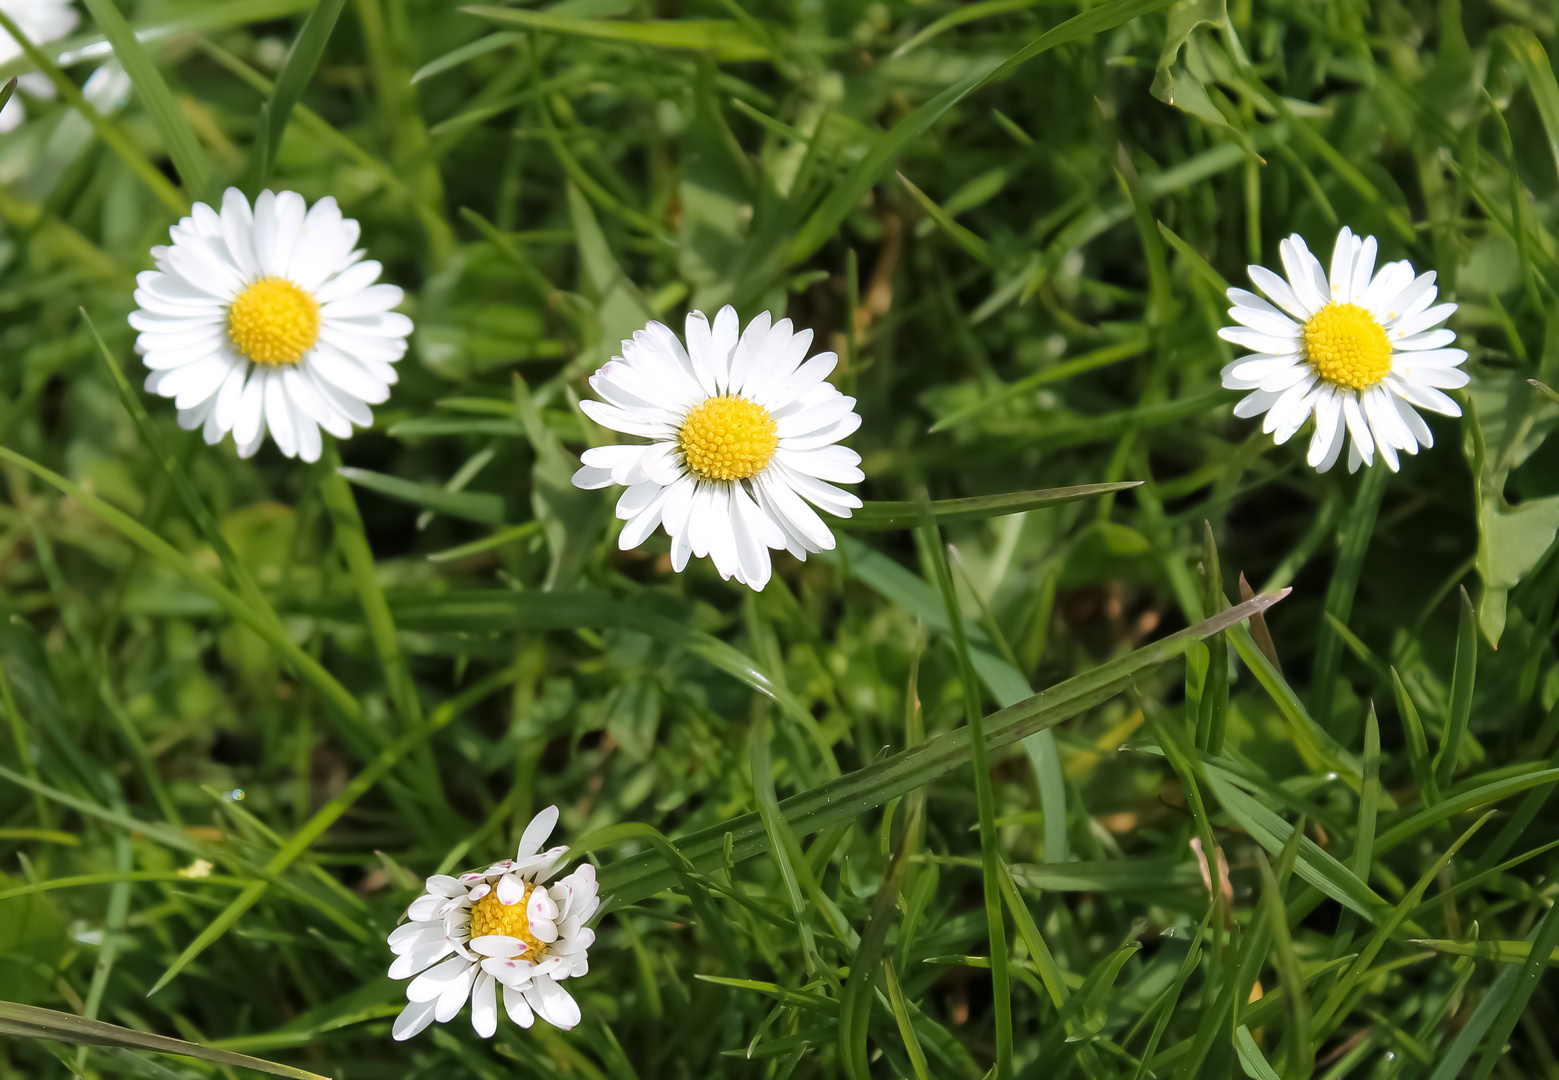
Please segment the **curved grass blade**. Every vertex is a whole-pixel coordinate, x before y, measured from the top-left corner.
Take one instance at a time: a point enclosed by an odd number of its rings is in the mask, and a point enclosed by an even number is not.
[[[0,1032],[13,1037],[47,1039],[76,1044],[97,1045],[183,1056],[221,1066],[237,1067],[298,1080],[327,1080],[318,1074],[242,1054],[169,1037],[139,1031],[68,1013],[9,1002],[0,1001]]]
[[[264,123],[261,129],[259,145],[259,166],[256,171],[258,188],[267,183],[292,111],[317,68],[346,0],[320,0],[311,11],[288,51],[269,99],[264,108]],[[109,0],[89,0],[89,3],[105,3]]]
[[[948,30],[972,21],[1033,6],[1038,0],[980,0],[980,2],[963,5],[937,18],[917,32],[907,41],[892,52],[889,59],[898,58]]]
[[[1083,712],[1121,693],[1139,674],[1180,656],[1191,643],[1226,629],[1282,600],[1286,592],[1261,596],[1136,651],[1067,680],[985,718],[986,748],[992,754]],[[915,789],[968,764],[973,755],[966,726],[782,801],[779,806],[796,836],[809,835]],[[727,835],[731,836],[731,858],[739,862],[767,850],[767,839],[757,813],[732,819],[684,838],[677,847],[695,867],[714,867],[725,856]],[[618,860],[601,870],[601,893],[612,897],[614,906],[638,902],[676,882],[662,857],[647,853]]]
[[[1435,806],[1423,809],[1381,833],[1376,840],[1377,857],[1424,831],[1457,815],[1497,802],[1533,788],[1559,780],[1559,768],[1552,768],[1507,778],[1448,797]]]
[[[112,0],[84,0],[86,6],[101,29],[160,133],[167,151],[179,175],[186,193],[193,199],[205,198],[210,177],[209,163],[196,138],[194,131],[151,57]]]
[[[927,512],[938,524],[977,520],[1025,512],[1140,486],[1140,481],[1096,484],[933,501],[928,504],[911,502],[884,501],[868,502],[848,518],[824,517],[831,527],[844,530],[877,531],[914,528],[918,526]]]
[[[420,67],[411,77],[411,83],[416,84],[422,80],[452,69],[478,57],[525,40],[526,34],[513,31],[499,31],[485,36],[450,51]]]

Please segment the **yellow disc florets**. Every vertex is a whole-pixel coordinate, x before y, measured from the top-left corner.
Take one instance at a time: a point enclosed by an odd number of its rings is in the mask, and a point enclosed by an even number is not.
[[[767,467],[778,445],[777,423],[766,408],[744,398],[719,395],[706,400],[688,413],[679,434],[679,443],[688,468],[702,479],[731,481],[750,478]]]
[[[252,282],[230,305],[227,318],[228,333],[234,345],[245,357],[256,362],[271,365],[296,364],[317,341],[320,327],[320,305],[310,293],[285,278],[265,277]]]
[[[1365,309],[1355,304],[1331,302],[1308,320],[1304,327],[1305,356],[1319,377],[1338,385],[1356,390],[1366,390],[1378,384],[1391,369],[1392,348],[1382,325]]]
[[[532,935],[526,910],[527,905],[535,888],[534,884],[526,883],[523,899],[514,905],[505,905],[499,899],[496,889],[482,898],[473,906],[470,929],[472,938],[494,935],[508,936],[523,941],[528,948],[522,958],[533,961],[546,951],[547,945]]]

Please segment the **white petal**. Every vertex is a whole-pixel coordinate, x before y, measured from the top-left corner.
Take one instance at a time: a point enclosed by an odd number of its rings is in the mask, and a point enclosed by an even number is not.
[[[431,1001],[442,996],[447,989],[464,975],[469,981],[469,973],[475,966],[462,956],[452,956],[421,974],[407,986],[407,999],[413,1002]],[[470,986],[468,980],[464,986]]]
[[[471,996],[473,1028],[478,1036],[489,1039],[495,1034],[497,1021],[496,982],[492,976],[484,972],[476,977]]]
[[[1335,302],[1346,302],[1351,294],[1352,273],[1361,242],[1345,225],[1338,234],[1330,267],[1329,281],[1330,291],[1329,299]]]
[[[505,984],[503,991],[503,998],[505,1009],[511,1021],[522,1028],[530,1028],[534,1021],[534,1013],[530,1006],[525,1000],[523,990]]]
[[[1374,441],[1356,394],[1349,393],[1343,397],[1343,414],[1352,440],[1350,445],[1357,454],[1360,461],[1365,464],[1373,464]],[[1350,472],[1355,468],[1350,461]]]
[[[526,998],[537,1014],[554,1026],[567,1031],[580,1022],[581,1013],[577,1004],[569,993],[550,978],[537,978],[526,987]]]
[[[1312,308],[1301,302],[1291,287],[1281,276],[1266,268],[1258,265],[1252,265],[1247,269],[1254,284],[1269,298],[1281,308],[1300,322],[1307,320],[1317,309]],[[1231,294],[1229,300],[1238,302],[1236,297]]]
[[[1327,386],[1318,391],[1314,405],[1316,426],[1307,455],[1307,463],[1313,467],[1318,467],[1332,453],[1341,433],[1341,419],[1342,407],[1335,387]]]
[[[425,1003],[416,1003],[408,1004],[397,1017],[392,1029],[392,1036],[397,1041],[404,1041],[418,1034],[433,1022],[436,1002],[430,1001]]]
[[[504,935],[486,935],[471,939],[469,946],[471,951],[482,956],[503,959],[519,956],[526,952],[528,947],[520,939]]]
[[[556,826],[559,815],[559,811],[556,805],[550,805],[536,814],[527,826],[520,840],[517,851],[517,860],[522,860],[537,854]]]

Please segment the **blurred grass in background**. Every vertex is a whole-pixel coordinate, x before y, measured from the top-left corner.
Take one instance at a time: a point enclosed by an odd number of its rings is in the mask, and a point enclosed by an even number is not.
[[[153,1032],[341,1077],[1007,1077],[1557,1076],[1554,986],[1536,981],[1559,941],[1554,896],[1559,669],[1554,657],[1559,404],[1559,107],[1552,3],[1307,0],[1043,1],[599,0],[463,9],[430,0],[209,0],[196,4],[87,2],[78,35],[6,65],[0,76],[55,66],[61,96],[0,142],[0,426],[8,502],[1,508],[0,1077],[233,1075],[234,1060],[159,1055]],[[943,500],[1123,480],[1143,486],[1039,508],[1036,499],[945,507],[940,535],[911,504],[803,566],[783,554],[764,594],[723,584],[705,561],[672,576],[663,537],[618,553],[608,495],[569,486],[579,449],[601,439],[576,407],[587,375],[645,320],[728,304],[790,316],[842,356],[837,382],[859,398],[867,500]],[[230,184],[336,196],[418,323],[413,349],[375,426],[310,468],[266,448],[248,463],[176,429],[170,403],[144,397],[127,324],[135,275],[181,211]],[[1462,422],[1432,419],[1437,445],[1389,472],[1316,474],[1230,411],[1222,291],[1296,230],[1324,257],[1342,223],[1438,274],[1474,372]],[[556,801],[569,839],[588,839],[615,904],[578,986],[585,1024],[474,1038],[464,1017],[399,1046],[387,1034],[402,999],[383,940],[424,875],[502,858],[533,811]],[[1198,641],[1163,638],[1240,600],[1254,590],[1296,589],[1267,619]],[[965,721],[999,706],[989,772],[971,768]],[[679,841],[688,861],[673,876],[644,824]],[[987,784],[995,812],[983,868],[976,793]]]

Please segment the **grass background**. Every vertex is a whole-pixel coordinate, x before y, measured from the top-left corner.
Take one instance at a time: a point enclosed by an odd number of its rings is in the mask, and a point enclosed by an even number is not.
[[[235,1076],[235,1060],[154,1039],[171,1036],[335,1077],[1229,1077],[1556,1077],[1554,987],[1538,980],[1556,945],[1555,836],[1559,452],[1550,386],[1559,372],[1559,93],[1549,61],[1556,12],[1542,0],[1234,0],[984,0],[581,0],[462,10],[435,0],[207,0],[194,4],[87,2],[78,34],[4,70],[52,69],[63,94],[0,143],[0,433],[8,501],[1,507],[0,1076]],[[871,531],[841,528],[838,552],[778,567],[761,596],[721,582],[706,562],[672,576],[664,536],[620,554],[608,495],[569,487],[578,450],[603,438],[576,408],[586,377],[639,324],[725,304],[789,315],[842,357],[836,381],[858,399]],[[231,184],[335,195],[406,298],[418,331],[377,424],[309,467],[266,447],[248,463],[176,429],[170,403],[143,396],[128,326],[133,278],[181,211]],[[1438,274],[1473,372],[1462,421],[1432,418],[1436,441],[1401,470],[1318,476],[1229,409],[1222,289],[1296,230],[1324,257],[1342,223]],[[581,981],[582,1027],[473,1037],[465,1017],[402,1045],[388,1039],[404,988],[387,980],[384,938],[426,874],[503,857],[534,810],[553,802],[616,898]],[[1168,636],[1240,601],[1242,576],[1254,590],[1295,589],[1264,621]],[[1142,485],[1057,504],[979,496],[1117,481]]]

